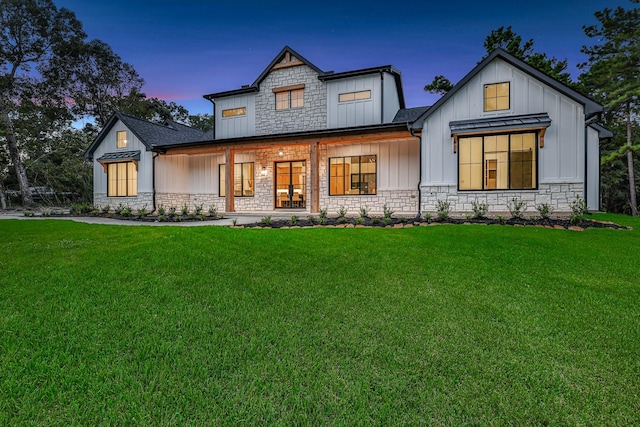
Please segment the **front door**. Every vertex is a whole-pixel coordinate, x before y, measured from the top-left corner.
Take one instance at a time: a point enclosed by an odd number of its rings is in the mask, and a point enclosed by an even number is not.
[[[288,161],[286,162],[280,162],[276,163],[275,197],[275,208],[306,208],[306,166],[305,161]]]

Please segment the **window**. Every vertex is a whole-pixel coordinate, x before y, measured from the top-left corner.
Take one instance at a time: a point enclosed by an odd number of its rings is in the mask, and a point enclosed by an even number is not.
[[[222,113],[222,117],[230,117],[246,115],[246,107],[242,107],[240,108],[236,108],[223,110]]]
[[[254,197],[254,163],[236,163],[234,166],[234,197]],[[226,193],[226,164],[219,164],[219,197],[225,197]]]
[[[137,196],[137,168],[135,162],[119,162],[117,163],[109,163],[107,166],[107,193],[108,197],[118,197]]]
[[[503,110],[508,110],[510,107],[510,82],[503,82],[505,83],[488,84],[484,86],[484,112]]]
[[[288,89],[282,90],[283,88],[278,89],[274,89],[276,102],[276,110],[283,110],[297,108],[302,108],[304,105],[304,87],[302,84],[300,89],[297,85],[294,89]]]
[[[366,156],[358,156],[330,158],[329,195],[357,195],[376,194],[376,155],[368,155]]]
[[[117,148],[126,148],[127,146],[127,132],[125,131],[117,131],[116,135],[117,137]]]
[[[459,150],[459,190],[535,189],[537,186],[536,147],[537,133],[524,133],[480,136],[462,137],[458,138]]]
[[[363,90],[365,91],[361,91],[344,93],[339,94],[339,102],[345,102],[369,99],[371,98],[371,90]]]

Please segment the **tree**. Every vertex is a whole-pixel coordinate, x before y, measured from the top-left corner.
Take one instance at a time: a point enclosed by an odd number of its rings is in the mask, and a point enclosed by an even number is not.
[[[598,42],[591,46],[583,46],[582,50],[588,57],[587,62],[579,66],[588,70],[579,77],[585,86],[610,109],[608,117],[613,126],[618,122],[624,123],[624,140],[619,149],[612,152],[603,159],[603,165],[626,156],[627,164],[627,174],[629,189],[629,202],[631,214],[637,217],[638,211],[633,152],[640,152],[640,145],[636,140],[634,145],[634,128],[638,127],[640,104],[640,24],[640,9],[634,8],[629,10],[619,7],[614,10],[607,8],[594,14],[599,24],[583,27],[586,36]],[[640,0],[629,0],[637,4]]]
[[[570,74],[566,71],[568,64],[566,59],[561,61],[554,57],[549,58],[545,53],[535,52],[533,38],[523,43],[522,37],[513,31],[511,26],[506,27],[502,26],[493,31],[485,38],[484,45],[487,53],[485,57],[497,48],[501,48],[509,53],[557,80],[566,85],[572,86],[573,84]]]
[[[511,26],[506,27],[502,26],[497,29],[492,31],[485,39],[484,46],[486,53],[483,59],[497,48],[501,48],[516,57],[524,61],[566,85],[571,86],[576,85],[572,82],[570,74],[566,71],[568,64],[566,59],[561,61],[554,57],[549,58],[545,53],[535,52],[533,48],[534,44],[533,38],[523,42],[522,37],[513,31]],[[424,90],[433,93],[439,93],[443,95],[453,88],[453,84],[445,77],[440,75],[435,77],[433,81],[424,87]]]
[[[189,121],[188,125],[194,128],[199,129],[205,132],[213,130],[213,126],[214,120],[213,116],[210,114],[204,114],[198,113],[200,114],[190,115],[189,117]]]
[[[454,85],[447,78],[442,75],[439,75],[433,78],[435,79],[429,84],[424,87],[424,90],[431,93],[444,95],[452,89]]]
[[[44,82],[44,77],[47,73],[51,58],[69,56],[73,46],[85,37],[81,24],[69,10],[63,8],[58,10],[51,0],[1,0],[0,5],[0,135],[5,139],[18,181],[24,204],[28,206],[33,203],[26,172],[22,159],[22,154],[14,122],[18,109],[29,99],[34,99],[35,94],[46,90],[51,94],[56,92],[56,82]],[[50,99],[46,104],[53,105],[64,103],[63,99]]]

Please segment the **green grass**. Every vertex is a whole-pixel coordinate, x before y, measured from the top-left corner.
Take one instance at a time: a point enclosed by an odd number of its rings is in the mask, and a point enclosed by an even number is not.
[[[53,220],[0,222],[0,425],[214,425],[218,424],[457,425],[638,425],[640,418],[640,221],[628,217],[608,215],[600,217],[636,227],[633,231],[591,229],[584,232],[492,226],[447,226],[404,229],[332,229],[258,230],[254,229],[100,226]]]

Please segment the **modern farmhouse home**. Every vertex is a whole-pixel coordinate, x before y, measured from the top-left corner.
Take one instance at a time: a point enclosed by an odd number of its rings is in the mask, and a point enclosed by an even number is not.
[[[547,202],[557,211],[566,211],[577,195],[586,199],[590,210],[599,208],[599,139],[612,136],[596,123],[604,107],[501,50],[495,50],[432,107],[406,108],[400,72],[390,65],[336,73],[323,71],[289,47],[284,48],[250,86],[204,96],[214,104],[214,131],[206,133],[169,120],[161,125],[116,113],[84,155],[94,160],[94,203],[100,205],[125,203],[135,208],[165,206],[215,206],[223,212],[319,212],[323,207],[333,212],[344,206],[354,214],[361,206],[380,213],[385,205],[398,213],[411,215],[434,210],[438,200],[449,200],[454,210],[470,211],[472,201],[487,202],[493,211],[505,211],[507,202],[515,197],[533,205]]]

